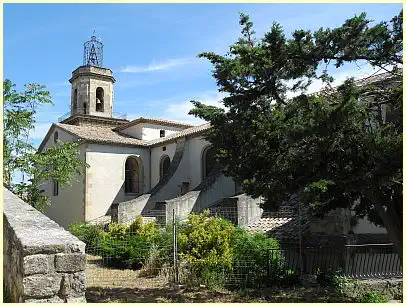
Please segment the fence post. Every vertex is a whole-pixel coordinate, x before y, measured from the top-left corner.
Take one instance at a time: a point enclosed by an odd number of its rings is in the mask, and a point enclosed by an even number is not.
[[[175,225],[176,227],[175,220],[175,210],[173,209],[172,217],[172,221],[173,239],[173,265],[174,278],[173,280],[175,284],[176,282],[176,238]]]
[[[270,275],[270,251],[268,247],[267,250],[266,254],[267,260],[267,282],[266,282],[269,286],[270,278],[271,280]]]
[[[175,209],[173,209],[173,218],[172,222],[173,226],[173,258],[174,278],[174,283],[178,285],[179,279],[178,262],[177,258],[178,253],[177,238],[177,234]]]

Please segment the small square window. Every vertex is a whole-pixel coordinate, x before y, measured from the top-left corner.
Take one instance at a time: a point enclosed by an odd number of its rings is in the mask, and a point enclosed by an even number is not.
[[[166,151],[166,146],[165,146],[161,149],[164,151]]]
[[[160,130],[160,135],[161,139],[163,137],[165,137],[165,130]]]

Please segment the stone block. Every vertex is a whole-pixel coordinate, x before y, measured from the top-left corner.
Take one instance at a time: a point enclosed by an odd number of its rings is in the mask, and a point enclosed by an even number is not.
[[[65,300],[60,298],[61,297],[55,296],[53,297],[52,297],[44,299],[27,299],[23,302],[26,303],[65,303]]]
[[[67,303],[86,303],[86,299],[85,296],[80,297],[68,298],[67,299]]]
[[[48,255],[40,254],[36,255],[24,256],[24,274],[26,275],[37,274],[44,274],[53,273],[54,271],[54,255]]]
[[[55,267],[56,271],[61,272],[73,272],[84,271],[86,266],[86,258],[85,254],[81,253],[72,253],[68,254],[57,254],[55,257]]]
[[[34,297],[42,298],[51,297],[55,295],[59,292],[61,284],[62,276],[61,274],[55,274],[43,275],[37,274],[39,275],[33,275],[24,277],[23,281],[24,295],[26,297]]]
[[[86,286],[86,271],[81,271],[83,272],[79,272],[71,274],[64,274],[62,278],[61,287],[61,289],[59,293],[61,296],[68,297],[80,297],[85,294]]]

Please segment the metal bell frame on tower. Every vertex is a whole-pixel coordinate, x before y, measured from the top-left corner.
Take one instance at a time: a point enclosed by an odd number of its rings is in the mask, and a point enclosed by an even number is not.
[[[83,65],[86,66],[97,66],[102,67],[103,63],[103,45],[99,38],[98,40],[95,35],[93,35],[90,40],[84,43],[84,52]]]

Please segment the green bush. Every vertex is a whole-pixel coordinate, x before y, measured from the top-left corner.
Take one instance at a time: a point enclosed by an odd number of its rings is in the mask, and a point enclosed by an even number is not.
[[[138,216],[134,222],[129,225],[128,231],[129,233],[141,236],[146,238],[151,241],[152,241],[159,238],[160,232],[159,228],[157,226],[155,221],[150,222],[145,224],[143,224],[142,217]]]
[[[103,235],[99,242],[100,255],[102,256],[104,265],[122,268],[131,268],[136,269],[140,268],[148,257],[151,245],[145,237],[134,235],[124,235],[123,237],[117,238],[115,230],[113,235],[107,233]]]
[[[210,287],[217,287],[222,286],[223,280],[222,275],[230,270],[232,265],[232,235],[235,230],[233,224],[228,221],[218,217],[209,217],[209,210],[199,214],[191,214],[187,221],[179,231],[178,239],[178,243],[180,255],[180,259],[186,262],[188,270],[189,280],[193,274],[194,281],[204,284]]]
[[[387,303],[388,301],[388,297],[385,295],[381,293],[375,291],[371,291],[369,292],[365,292],[360,299],[360,302],[363,303]]]
[[[103,231],[103,226],[101,225],[96,225],[90,224],[86,222],[82,222],[78,223],[75,223],[70,225],[68,229],[70,233],[71,233],[86,244],[86,252],[89,253],[94,253],[97,246],[100,235]]]
[[[129,227],[123,224],[115,223],[110,223],[108,227],[108,232],[107,232],[109,237],[115,240],[125,240],[128,235],[127,235],[129,232]]]
[[[245,230],[238,227],[232,236],[233,253],[232,274],[236,279],[235,285],[240,286],[245,286],[249,287],[265,285],[269,282],[274,281],[282,275],[281,256],[279,249],[279,244],[276,239],[268,237],[262,233],[250,234]]]
[[[208,210],[200,214],[191,214],[186,222],[177,222],[179,265],[180,273],[189,284],[203,284],[211,288],[228,287],[252,287],[265,285],[280,278],[283,273],[279,245],[276,239],[267,237],[263,234],[249,234],[246,230],[235,227],[230,221],[217,217],[211,217]],[[71,232],[98,250],[97,255],[102,256],[105,265],[123,268],[142,269],[141,276],[155,276],[165,267],[173,267],[173,225],[168,225],[164,228],[159,228],[155,222],[144,224],[139,216],[130,226],[119,224],[109,224],[108,231],[103,231],[102,227],[83,223],[70,226]]]
[[[191,214],[188,220],[179,235],[178,244],[181,257],[192,263],[208,265],[215,264],[220,264],[231,267],[232,259],[232,252],[231,239],[235,228],[229,221],[216,217],[210,217],[208,210],[201,214]]]
[[[144,225],[140,216],[135,221],[128,226],[121,224],[110,224],[107,232],[101,233],[98,247],[105,264],[109,266],[138,269],[142,267],[147,263],[145,270],[145,274],[151,274],[153,270],[156,270],[164,265],[168,260],[171,249],[167,246],[170,244],[170,234],[163,229],[159,229],[154,221]]]
[[[344,276],[341,269],[332,269],[324,272],[317,271],[317,276],[316,278],[321,287],[326,288],[330,293],[330,299],[332,302],[341,301],[346,298],[354,296],[354,292],[356,289],[356,281],[352,279],[348,278]]]
[[[218,217],[209,217],[210,212],[206,211],[198,215],[192,213],[180,232],[178,240],[181,259],[186,263],[187,279],[192,282],[196,282],[211,287],[251,287],[263,285],[270,281],[274,280],[281,275],[281,257],[277,240],[260,233],[252,235],[243,229],[237,228],[230,222]]]

